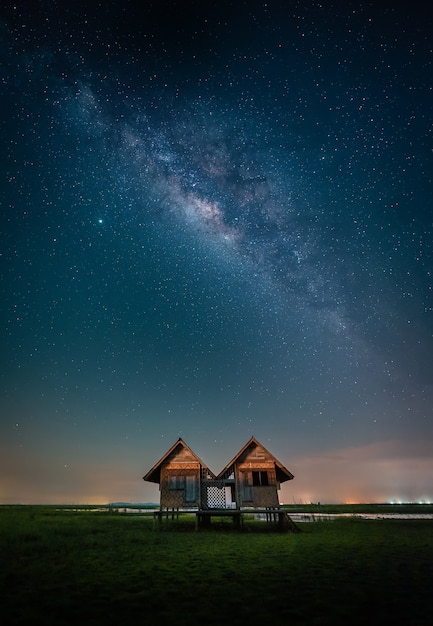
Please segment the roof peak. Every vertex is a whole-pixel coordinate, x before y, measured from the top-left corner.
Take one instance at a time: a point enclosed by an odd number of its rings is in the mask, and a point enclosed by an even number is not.
[[[221,478],[234,464],[239,458],[248,448],[252,443],[263,448],[263,449],[275,463],[276,467],[280,470],[281,475],[286,481],[294,478],[290,471],[285,468],[253,435],[250,438],[233,458],[221,471],[215,478]],[[144,480],[152,482],[159,482],[160,468],[162,464],[167,458],[176,448],[180,444],[192,454],[200,465],[208,470],[215,476],[208,466],[197,456],[180,436],[176,441],[154,466],[149,470],[143,478]],[[279,482],[283,482],[281,478]]]

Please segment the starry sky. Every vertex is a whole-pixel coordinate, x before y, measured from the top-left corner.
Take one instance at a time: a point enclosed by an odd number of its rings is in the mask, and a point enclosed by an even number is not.
[[[432,17],[426,3],[340,0],[132,1],[53,1],[3,2],[0,11],[1,90],[0,411],[0,503],[99,503],[113,501],[158,501],[158,488],[141,478],[180,436],[217,473],[253,435],[296,476],[280,491],[280,502],[367,502],[433,500],[432,131],[433,106]]]

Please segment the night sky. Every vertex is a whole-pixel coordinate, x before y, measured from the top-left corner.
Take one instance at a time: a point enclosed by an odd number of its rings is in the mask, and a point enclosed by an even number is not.
[[[304,0],[174,1],[35,1],[2,3],[0,11],[1,88],[0,411],[0,503],[96,503],[112,501],[158,501],[158,488],[141,478],[180,436],[217,473],[253,435],[296,476],[280,491],[281,502],[433,500],[433,183],[433,107],[432,20],[429,3]]]

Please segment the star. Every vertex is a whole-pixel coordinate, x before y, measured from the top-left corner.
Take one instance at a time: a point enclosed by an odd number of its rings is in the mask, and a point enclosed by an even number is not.
[[[364,497],[388,499],[394,482],[407,486],[407,497],[431,497],[431,455],[427,444],[433,436],[432,239],[431,205],[433,201],[431,137],[430,22],[403,2],[387,9],[363,0],[356,12],[347,1],[325,10],[317,0],[234,3],[228,12],[221,6],[203,21],[209,3],[132,3],[146,8],[127,12],[125,2],[87,3],[85,12],[58,9],[55,3],[45,3],[42,13],[16,2],[15,17],[3,17],[0,50],[4,63],[0,133],[3,158],[0,323],[5,347],[0,352],[0,473],[14,477],[3,500],[63,501],[90,493],[117,488],[105,497],[124,499],[124,485],[131,481],[137,501],[142,499],[140,470],[136,484],[128,462],[153,456],[160,432],[167,440],[181,432],[206,455],[206,447],[226,433],[220,464],[246,440],[246,433],[277,442],[275,454],[298,466],[295,497],[314,493],[314,501],[345,497],[340,460],[353,455],[373,460],[356,477]],[[76,475],[77,492],[59,482],[46,486],[62,453],[83,462],[83,476]],[[178,23],[168,24],[158,5],[200,5],[200,20],[182,7]],[[393,464],[406,463],[403,482],[394,480]]]

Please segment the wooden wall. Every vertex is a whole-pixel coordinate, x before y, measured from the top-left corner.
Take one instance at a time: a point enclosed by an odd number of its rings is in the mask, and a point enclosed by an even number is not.
[[[192,454],[187,450],[180,446],[166,459],[161,467],[160,490],[160,508],[193,508],[199,506],[200,498],[200,464]]]
[[[252,446],[246,450],[242,456],[235,464],[235,471],[237,498],[239,507],[245,506],[262,508],[271,507],[277,507],[279,504],[278,493],[279,485],[276,479],[275,460],[260,446]]]

